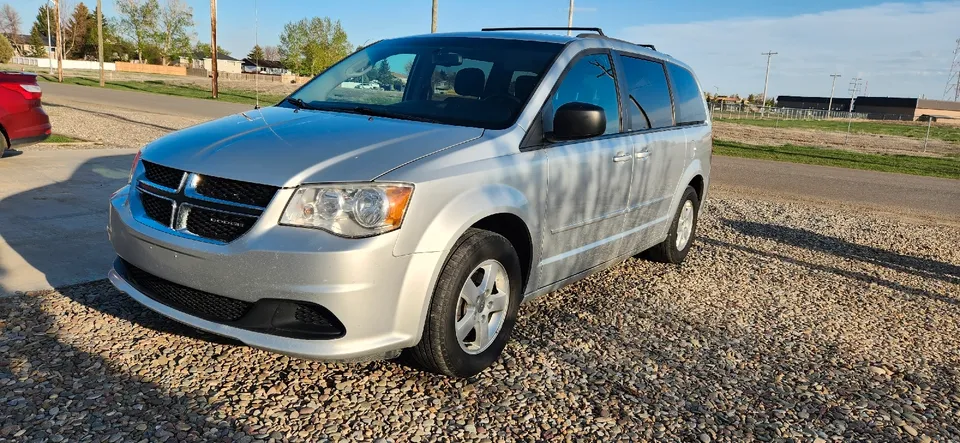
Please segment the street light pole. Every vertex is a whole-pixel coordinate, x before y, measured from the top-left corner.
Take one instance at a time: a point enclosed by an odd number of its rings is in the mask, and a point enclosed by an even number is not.
[[[568,17],[568,28],[572,28],[573,26],[574,1],[575,0],[570,0],[569,4]],[[572,35],[572,31],[568,29],[567,33],[568,37]]]
[[[779,54],[776,52],[769,51],[766,53],[762,53],[761,55],[767,55],[767,61],[765,77],[764,88],[763,93],[761,99],[761,110],[765,107],[768,88],[769,75],[770,71],[771,63],[772,56]]]
[[[832,83],[831,92],[828,104],[827,115],[828,120],[832,111],[832,104],[834,96],[835,90],[836,79],[842,76],[839,74],[831,74],[832,79]]]
[[[433,0],[432,5],[432,12],[431,29],[431,33],[437,33],[438,11],[438,0]]]

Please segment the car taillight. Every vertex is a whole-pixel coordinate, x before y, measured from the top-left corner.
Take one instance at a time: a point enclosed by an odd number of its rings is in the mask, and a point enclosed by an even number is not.
[[[42,90],[40,86],[36,84],[1,83],[0,86],[18,93],[28,100],[39,100],[42,95]]]

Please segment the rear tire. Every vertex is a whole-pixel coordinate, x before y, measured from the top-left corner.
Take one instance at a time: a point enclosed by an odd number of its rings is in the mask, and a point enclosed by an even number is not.
[[[8,148],[9,150],[9,144],[3,131],[0,131],[0,157],[1,159]]]
[[[682,263],[695,239],[700,206],[699,198],[693,187],[688,186],[685,190],[673,218],[667,237],[663,242],[644,252],[643,256],[650,260],[665,263],[678,264]]]
[[[411,362],[425,370],[439,374],[456,377],[474,376],[490,366],[497,360],[505,347],[515,325],[521,294],[522,277],[518,255],[510,242],[501,235],[488,231],[471,228],[458,241],[439,277],[431,302],[420,343],[406,351]]]

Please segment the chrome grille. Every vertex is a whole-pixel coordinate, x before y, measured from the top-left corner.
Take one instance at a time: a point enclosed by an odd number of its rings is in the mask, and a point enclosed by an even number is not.
[[[159,225],[186,237],[221,243],[228,243],[237,239],[249,231],[257,221],[279,188],[270,186],[206,176],[144,162],[145,174],[136,182],[140,204],[139,210],[135,207],[135,217],[148,224]],[[183,175],[173,184],[177,172]]]
[[[175,190],[179,188],[186,172],[181,170],[176,169],[145,161],[143,163],[146,178],[150,181],[158,185]]]

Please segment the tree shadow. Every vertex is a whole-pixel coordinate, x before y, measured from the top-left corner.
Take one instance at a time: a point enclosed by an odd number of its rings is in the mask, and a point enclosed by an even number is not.
[[[138,120],[134,120],[123,116],[111,113],[97,111],[65,105],[46,102],[45,101],[44,106],[56,108],[63,108],[70,109],[103,117],[150,127],[165,131],[175,131],[179,129],[172,127],[155,124]]]
[[[960,284],[960,266],[929,259],[914,257],[854,243],[835,237],[829,236],[806,230],[772,224],[726,219],[723,223],[742,234],[771,240],[781,243],[875,265],[929,279],[936,279],[952,284]]]

